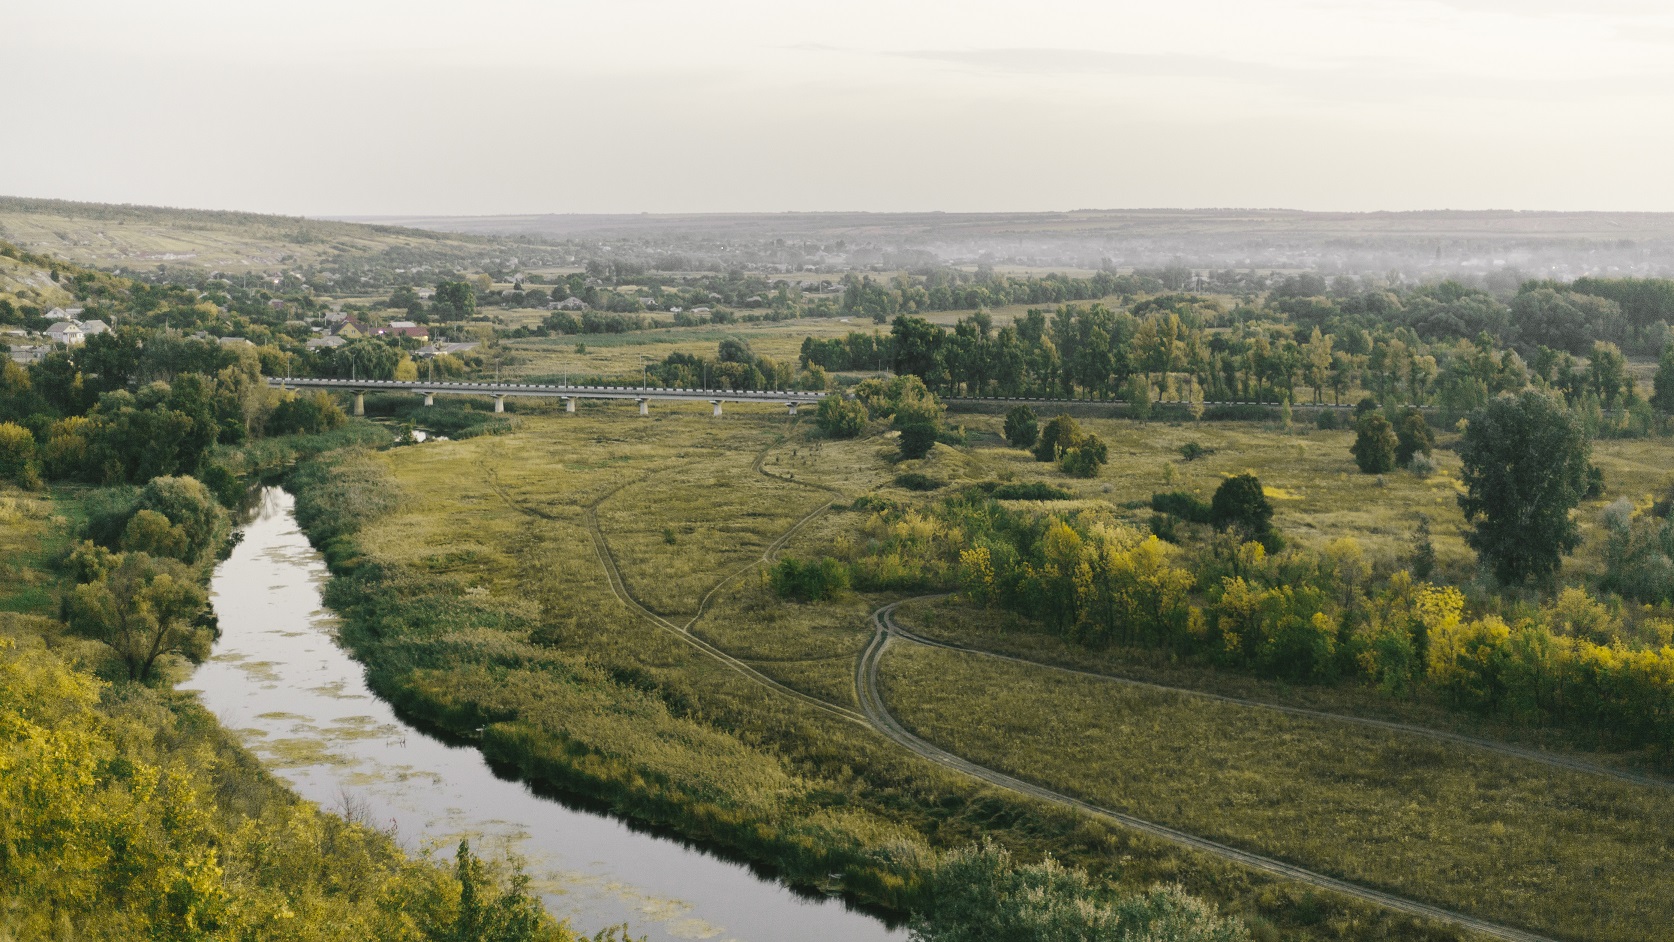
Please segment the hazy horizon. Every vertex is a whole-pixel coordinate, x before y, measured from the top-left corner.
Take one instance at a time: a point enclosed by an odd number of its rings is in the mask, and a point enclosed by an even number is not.
[[[1429,210],[1674,211],[1674,185],[1662,167],[1674,135],[1658,108],[1674,88],[1674,14],[1656,3],[1485,0],[1124,3],[862,2],[842,6],[739,0],[699,7],[662,0],[592,4],[497,0],[476,4],[299,1],[279,9],[176,0],[138,6],[106,0],[74,0],[11,12],[0,44],[23,100],[44,106],[12,120],[13,132],[34,125],[33,143],[0,152],[0,191],[23,196],[331,217],[733,212],[1042,212],[1094,207],[1253,208],[1351,212]]]

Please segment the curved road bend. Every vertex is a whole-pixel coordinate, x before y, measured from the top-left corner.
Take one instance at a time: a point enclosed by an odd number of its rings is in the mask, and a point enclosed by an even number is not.
[[[893,635],[923,645],[1003,660],[1024,665],[1103,680],[1144,689],[1174,693],[1252,708],[1269,710],[1307,719],[1354,724],[1464,745],[1509,757],[1615,779],[1632,784],[1674,790],[1674,780],[1594,763],[1583,759],[1473,736],[1398,722],[1291,706],[1206,692],[1191,688],[1166,685],[1099,672],[1060,666],[927,637],[899,625],[893,618],[893,605],[880,614],[884,627]],[[895,604],[945,597],[935,595],[907,599]]]
[[[926,741],[907,730],[889,711],[879,688],[878,677],[882,657],[893,637],[888,624],[888,616],[902,601],[877,609],[872,618],[876,633],[856,666],[855,683],[864,713],[873,726],[905,748],[934,763],[1032,798],[1068,806],[1127,828],[1265,872],[1411,915],[1447,923],[1509,942],[1556,942],[1547,937],[1320,874],[1285,862],[1222,844],[1053,791],[963,759]]]

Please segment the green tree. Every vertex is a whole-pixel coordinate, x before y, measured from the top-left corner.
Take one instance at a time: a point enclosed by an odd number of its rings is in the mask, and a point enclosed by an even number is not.
[[[1397,466],[1406,467],[1410,465],[1415,455],[1422,454],[1428,456],[1433,453],[1434,434],[1420,409],[1410,408],[1404,411],[1395,430],[1397,441],[1395,458]]]
[[[904,402],[896,409],[892,422],[893,427],[900,432],[899,443],[900,456],[904,459],[916,459],[925,457],[934,445],[941,430],[941,405],[932,397]]]
[[[183,654],[198,660],[208,653],[212,632],[199,624],[207,599],[188,568],[177,561],[153,557],[140,551],[115,556],[109,569],[93,581],[76,586],[67,603],[70,624],[80,632],[109,646],[126,666],[129,679],[144,682],[151,678],[156,662],[166,654]]]
[[[1466,492],[1457,498],[1472,529],[1465,539],[1502,582],[1512,585],[1551,579],[1561,566],[1561,557],[1579,545],[1580,535],[1572,513],[1587,492],[1590,447],[1576,418],[1546,395],[1529,390],[1520,395],[1504,394],[1470,416],[1459,450],[1463,466],[1461,476]]]
[[[0,480],[8,481],[21,487],[32,489],[41,485],[35,438],[28,429],[11,422],[0,423]]]
[[[171,526],[178,527],[184,540],[182,560],[188,563],[197,563],[219,544],[229,522],[227,513],[213,493],[195,478],[187,476],[165,476],[152,479],[139,492],[136,504],[137,511],[149,510],[161,515]]]
[[[1653,405],[1664,414],[1674,414],[1674,341],[1664,347],[1654,379]]]
[[[816,424],[821,431],[833,438],[852,438],[858,436],[864,429],[869,417],[866,405],[858,400],[850,400],[837,393],[821,398],[816,414]]]
[[[1025,405],[1019,405],[1010,410],[1005,417],[1004,434],[1007,441],[1014,448],[1027,449],[1034,445],[1039,435],[1037,416],[1032,409]]]
[[[1395,468],[1399,440],[1396,434],[1382,414],[1377,412],[1368,412],[1356,422],[1357,435],[1351,450],[1357,465],[1362,473],[1373,474],[1385,473]]]
[[[1085,434],[1071,416],[1061,414],[1048,422],[1040,431],[1039,436],[1034,448],[1034,455],[1038,461],[1047,462],[1058,460],[1062,453],[1080,444]]]
[[[476,294],[470,283],[463,281],[443,281],[438,283],[432,301],[432,313],[436,320],[466,320],[477,312]]]
[[[1060,462],[1060,469],[1074,477],[1091,478],[1097,475],[1098,471],[1108,460],[1108,447],[1095,435],[1087,434],[1075,446],[1063,452]]]
[[[1271,524],[1274,510],[1258,478],[1247,472],[1227,479],[1217,488],[1210,502],[1210,523],[1223,530],[1235,530],[1246,540],[1261,542],[1270,549],[1277,549],[1282,543]]]

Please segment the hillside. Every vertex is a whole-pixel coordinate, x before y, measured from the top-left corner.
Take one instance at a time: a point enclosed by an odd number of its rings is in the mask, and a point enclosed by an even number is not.
[[[379,267],[442,265],[466,267],[511,251],[509,240],[444,234],[408,228],[260,214],[0,197],[0,237],[30,251],[93,267],[137,271],[184,268],[218,271],[264,273],[375,264]]]

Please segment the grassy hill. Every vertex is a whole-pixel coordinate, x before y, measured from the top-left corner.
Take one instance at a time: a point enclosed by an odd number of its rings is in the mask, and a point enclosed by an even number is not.
[[[153,270],[160,266],[239,272],[271,272],[341,266],[359,261],[368,263],[461,266],[513,250],[507,240],[470,235],[455,235],[406,228],[260,214],[0,197],[0,237],[28,251],[102,269]]]

